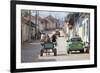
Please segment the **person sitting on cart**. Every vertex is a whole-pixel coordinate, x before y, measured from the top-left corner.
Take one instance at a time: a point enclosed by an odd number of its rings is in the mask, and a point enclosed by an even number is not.
[[[56,34],[53,34],[52,37],[52,42],[56,42],[57,36],[56,38]]]
[[[52,42],[55,43],[56,46],[57,44],[56,45],[57,40],[56,42],[57,37],[56,34],[53,34],[52,37]]]
[[[42,32],[40,41],[42,46],[43,46],[44,43],[46,38],[46,34],[44,33],[43,33]]]
[[[46,43],[47,42],[51,42],[50,39],[49,35],[47,34],[44,42]]]

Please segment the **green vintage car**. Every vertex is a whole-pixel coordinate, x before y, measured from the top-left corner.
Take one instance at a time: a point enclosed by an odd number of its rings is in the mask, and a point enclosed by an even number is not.
[[[70,37],[68,41],[67,39],[67,52],[69,55],[70,51],[81,51],[79,52],[84,53],[84,47],[83,42],[81,38],[82,37],[76,36],[72,36],[74,37]]]

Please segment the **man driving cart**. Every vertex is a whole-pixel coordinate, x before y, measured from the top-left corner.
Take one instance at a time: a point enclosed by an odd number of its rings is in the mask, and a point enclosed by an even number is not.
[[[45,39],[43,39],[45,40],[41,42],[42,48],[40,52],[40,56],[43,56],[43,52],[44,53],[48,54],[47,53],[49,54],[53,52],[55,57],[57,54],[56,47],[55,49],[56,43],[56,36],[54,34],[52,37],[52,42],[51,40],[48,34],[47,34]]]

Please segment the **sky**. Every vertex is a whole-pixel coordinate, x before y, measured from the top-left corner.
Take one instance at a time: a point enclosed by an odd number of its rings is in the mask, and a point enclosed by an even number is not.
[[[70,13],[68,12],[62,12],[58,11],[60,12],[54,11],[39,11],[39,16],[44,17],[51,15],[54,17],[58,18],[56,19],[64,20],[65,16],[66,16]],[[35,11],[33,11],[31,12],[33,16],[35,15]]]

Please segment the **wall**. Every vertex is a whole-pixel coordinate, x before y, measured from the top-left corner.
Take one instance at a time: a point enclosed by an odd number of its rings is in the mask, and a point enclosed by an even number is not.
[[[79,14],[81,15],[76,18],[78,20],[75,20],[75,29],[78,35],[82,38],[83,42],[89,42],[89,34],[90,32],[89,27],[91,26],[89,22],[90,21],[89,14],[83,14],[85,13],[81,14]]]
[[[22,43],[28,40],[28,35],[29,29],[27,25],[28,24],[22,24]]]

